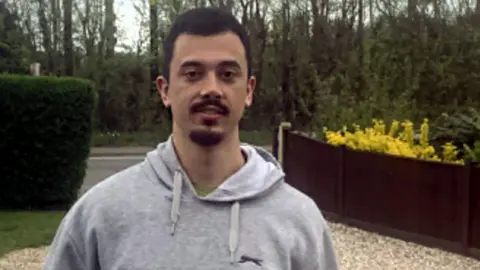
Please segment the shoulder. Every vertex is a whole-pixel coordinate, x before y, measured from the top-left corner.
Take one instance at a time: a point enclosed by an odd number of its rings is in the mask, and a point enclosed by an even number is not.
[[[277,200],[281,203],[282,207],[277,207],[278,210],[275,211],[280,218],[287,220],[286,224],[292,230],[299,234],[298,236],[305,238],[315,235],[322,234],[328,231],[328,225],[321,211],[314,200],[306,194],[287,183],[283,183],[278,191]]]
[[[96,184],[79,197],[72,207],[68,210],[65,220],[80,220],[85,224],[107,219],[119,212],[126,211],[129,207],[133,207],[133,202],[137,199],[134,197],[142,195],[137,190],[149,190],[149,184],[153,186],[153,182],[149,180],[143,168],[143,163],[139,163],[123,170],[108,177]]]
[[[269,220],[274,220],[282,225],[285,229],[294,230],[300,232],[307,233],[317,229],[325,224],[325,221],[323,215],[314,200],[304,193],[284,181],[272,192],[265,197],[261,207],[257,211],[262,211],[262,216]]]
[[[291,210],[296,210],[291,212],[294,215],[298,218],[303,219],[308,218],[313,216],[316,217],[322,213],[313,199],[301,191],[287,183],[284,183],[280,188],[278,195],[284,198],[284,203],[286,204],[287,208]]]
[[[102,180],[93,186],[83,194],[80,197],[77,202],[79,204],[102,203],[106,200],[114,200],[117,198],[123,197],[124,193],[139,184],[139,179],[148,179],[143,169],[143,163],[139,163],[129,167],[106,178]]]

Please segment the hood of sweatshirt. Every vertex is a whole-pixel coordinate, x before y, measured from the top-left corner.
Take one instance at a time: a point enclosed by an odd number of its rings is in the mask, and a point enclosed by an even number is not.
[[[240,145],[247,158],[246,164],[222,183],[216,190],[206,196],[202,197],[197,195],[192,185],[185,172],[181,166],[173,146],[172,136],[166,142],[159,144],[155,150],[148,153],[146,160],[146,165],[152,168],[146,172],[154,172],[155,175],[151,176],[159,180],[166,188],[170,192],[167,196],[171,202],[170,220],[171,222],[171,235],[175,234],[175,227],[181,215],[181,204],[182,198],[195,198],[199,200],[215,203],[216,202],[231,203],[229,237],[229,250],[231,262],[234,263],[235,253],[238,246],[240,225],[240,209],[242,201],[245,200],[262,196],[272,190],[279,184],[283,182],[285,175],[280,165],[274,157],[268,152],[261,148],[244,143]]]

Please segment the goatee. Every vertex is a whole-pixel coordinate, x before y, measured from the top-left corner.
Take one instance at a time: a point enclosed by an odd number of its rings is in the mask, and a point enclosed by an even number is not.
[[[190,139],[195,143],[203,147],[211,147],[217,145],[223,140],[224,136],[223,134],[209,131],[191,131],[189,135]]]

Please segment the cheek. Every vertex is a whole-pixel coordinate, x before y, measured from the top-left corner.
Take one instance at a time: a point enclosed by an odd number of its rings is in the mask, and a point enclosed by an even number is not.
[[[231,100],[232,108],[237,115],[241,115],[242,114],[244,110],[246,105],[245,104],[247,103],[245,103],[247,96],[246,94],[240,94],[233,96]]]
[[[170,100],[172,104],[172,107],[175,107],[175,110],[179,110],[177,111],[188,109],[190,105],[190,102],[191,98],[188,90],[186,89],[176,89],[175,93],[170,93]]]
[[[188,104],[181,100],[174,100],[176,101],[172,101],[172,110],[176,112],[178,116],[179,115],[184,115],[188,114],[189,110],[189,104]]]

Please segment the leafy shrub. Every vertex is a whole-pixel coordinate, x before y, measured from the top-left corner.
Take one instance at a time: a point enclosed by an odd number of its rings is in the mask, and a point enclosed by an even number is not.
[[[438,119],[433,127],[434,131],[433,140],[445,141],[446,140],[451,141],[455,141],[460,147],[464,144],[470,147],[473,146],[474,142],[480,140],[480,112],[470,107],[466,112],[459,112],[452,115],[445,113]]]
[[[428,119],[425,119],[420,128],[420,136],[418,140],[415,140],[414,131],[414,124],[410,121],[405,121],[401,123],[398,121],[393,121],[389,130],[387,132],[385,122],[373,119],[373,126],[362,129],[357,125],[353,125],[354,131],[350,133],[345,126],[342,131],[331,131],[326,128],[324,130],[328,143],[335,145],[344,145],[349,148],[357,150],[376,152],[412,158],[453,163],[464,164],[463,160],[458,158],[459,151],[450,141],[443,145],[440,155],[433,146],[429,144],[429,130]]]
[[[0,208],[15,209],[33,209],[68,207],[76,200],[78,191],[81,186],[85,172],[92,129],[92,116],[95,100],[93,84],[88,81],[72,78],[40,77],[13,75],[0,75],[0,155],[2,162],[0,169]]]
[[[464,148],[466,153],[465,158],[467,160],[472,162],[476,162],[476,163],[480,162],[480,140],[479,140],[474,143],[474,146],[475,147],[471,148],[466,144],[464,144]]]

